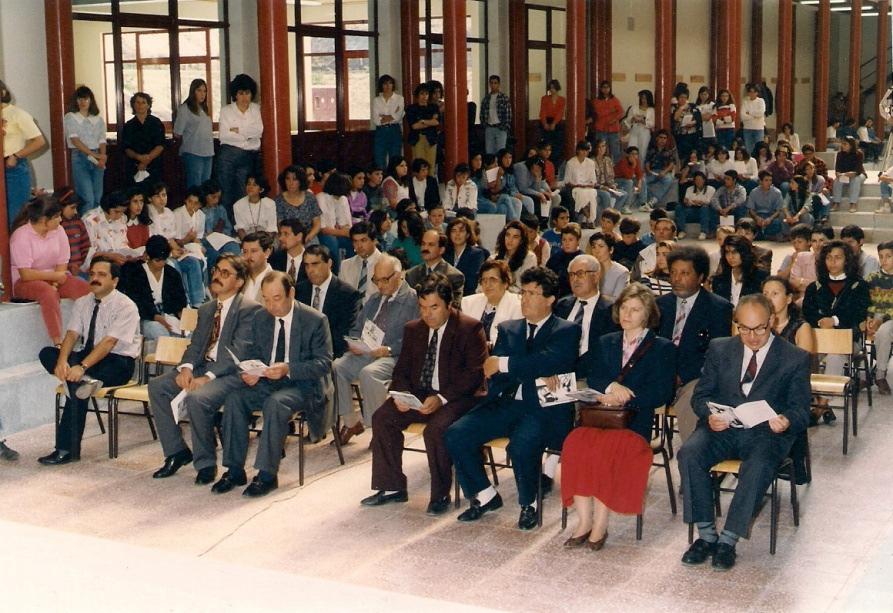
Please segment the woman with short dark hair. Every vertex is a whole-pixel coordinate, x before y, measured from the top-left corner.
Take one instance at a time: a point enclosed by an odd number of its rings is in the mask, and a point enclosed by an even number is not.
[[[228,211],[232,211],[233,204],[242,197],[248,174],[252,172],[262,172],[260,148],[264,128],[259,105],[254,101],[257,94],[257,83],[247,74],[239,74],[229,83],[229,92],[232,102],[221,109],[218,126],[220,145],[217,156],[216,167],[216,177],[222,188],[223,194],[221,203]]]
[[[159,118],[151,114],[153,97],[144,92],[136,92],[130,99],[130,105],[134,116],[123,125],[122,142],[125,158],[125,180],[128,185],[148,180],[147,184],[157,180],[163,180],[163,164],[162,155],[164,151],[165,137],[164,126]]]

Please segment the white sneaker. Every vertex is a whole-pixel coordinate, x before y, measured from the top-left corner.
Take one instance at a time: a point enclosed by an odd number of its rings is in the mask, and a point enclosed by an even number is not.
[[[681,240],[685,238],[686,237],[686,233],[684,232],[678,232],[677,235],[677,239]]]
[[[702,232],[700,232],[698,236],[698,240],[701,241],[706,240],[706,233]]]
[[[621,211],[622,214],[627,215],[631,214],[632,212],[629,206],[624,206]]]
[[[642,212],[650,212],[652,211],[652,207],[646,202],[639,207],[639,211]]]
[[[890,203],[888,201],[887,203],[883,203],[875,212],[876,213],[891,213]]]

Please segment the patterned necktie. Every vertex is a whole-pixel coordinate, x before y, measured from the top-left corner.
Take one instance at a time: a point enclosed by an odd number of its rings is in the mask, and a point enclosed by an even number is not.
[[[293,282],[296,282],[297,277],[297,273],[295,265],[295,261],[296,260],[292,259],[288,270],[288,274],[291,278]]]
[[[573,322],[581,326],[583,325],[584,315],[584,310],[587,305],[587,301],[582,301],[582,299],[579,303],[579,308],[575,316]]]
[[[747,368],[741,381],[742,388],[745,384],[749,384],[753,382],[757,373],[757,359],[756,352],[752,352],[752,356],[748,364]]]
[[[213,325],[210,339],[205,354],[205,359],[208,360],[212,350],[216,345],[220,336],[221,326],[221,316],[223,307],[222,302],[219,301],[215,311]]]
[[[490,342],[491,341],[490,330],[492,326],[495,316],[496,311],[497,310],[493,309],[488,312],[484,313],[481,319],[481,323],[482,323],[487,341]]]
[[[98,313],[101,303],[99,300],[95,300],[95,302],[90,321],[86,340],[84,346],[84,352],[89,353],[93,350],[95,343],[95,330]]]
[[[311,305],[315,310],[320,310],[320,296],[321,288],[317,286],[318,287],[314,287],[314,294]]]
[[[367,280],[367,260],[363,259],[362,264],[358,285],[357,289],[361,294],[365,294],[366,290]]]
[[[390,297],[386,296],[382,296],[383,301],[381,305],[378,313],[372,322],[381,329],[384,330],[386,322],[387,314],[390,304]]]
[[[672,341],[677,347],[680,343],[685,321],[687,316],[686,309],[687,299],[682,299],[678,311],[674,326]]]
[[[428,348],[422,370],[420,380],[420,388],[426,391],[430,391],[432,387],[433,376],[437,357],[438,345],[438,331],[435,330],[429,343]]]
[[[283,363],[285,360],[285,347],[286,343],[285,330],[285,321],[281,317],[279,320],[280,325],[278,335],[274,363]]]

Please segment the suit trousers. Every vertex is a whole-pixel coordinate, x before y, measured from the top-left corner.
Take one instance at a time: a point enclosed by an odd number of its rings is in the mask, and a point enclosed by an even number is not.
[[[469,412],[450,427],[445,436],[446,447],[456,467],[457,477],[466,497],[470,499],[491,485],[485,471],[481,449],[485,443],[495,438],[506,437],[511,439],[506,451],[512,462],[520,505],[530,505],[535,501],[542,454],[546,445],[546,418],[548,410],[525,402],[500,397]]]
[[[431,501],[438,500],[449,495],[452,483],[452,464],[444,442],[444,436],[448,428],[471,408],[471,402],[448,402],[432,414],[424,415],[414,410],[400,412],[392,399],[388,399],[372,416],[373,435],[371,444],[373,457],[372,466],[372,490],[402,491],[407,489],[407,479],[402,469],[402,457],[404,442],[403,430],[413,423],[426,423],[423,435],[431,478]]]
[[[236,373],[214,379],[187,395],[181,407],[188,413],[193,445],[194,465],[197,470],[216,465],[216,441],[214,431],[214,418],[219,408],[223,406],[228,396],[244,384]],[[150,404],[155,419],[159,437],[165,457],[169,457],[187,448],[180,426],[175,421],[171,407],[171,401],[182,391],[175,381],[178,371],[174,370],[162,376],[151,379],[148,384]],[[204,366],[197,366],[193,372],[195,377],[202,376],[205,372]]]
[[[388,399],[387,395],[392,373],[396,363],[396,359],[392,357],[375,359],[367,355],[358,355],[348,352],[333,362],[333,368],[335,375],[336,395],[339,415],[348,415],[353,412],[351,385],[354,381],[358,381],[365,408],[363,420],[366,427],[370,427],[372,414]]]
[[[68,382],[68,395],[56,433],[55,449],[68,451],[75,457],[79,457],[85,424],[90,401],[77,398],[74,392],[80,384]],[[84,375],[102,381],[105,387],[123,385],[129,381],[134,371],[134,358],[111,353],[88,369]],[[53,374],[61,351],[55,347],[44,347],[39,354],[39,359],[42,365],[49,373]],[[90,353],[85,351],[72,351],[68,358],[68,365],[78,364]]]
[[[256,385],[243,387],[228,397],[223,416],[223,466],[232,469],[244,469],[248,448],[249,424],[253,411],[260,409],[263,415],[263,428],[260,435],[254,468],[273,474],[278,472],[286,437],[288,433],[288,423],[295,412],[304,408],[306,403],[303,393],[299,388],[292,386],[287,379],[272,381],[262,378]]]
[[[701,424],[691,435],[678,453],[679,470],[682,478],[684,513],[684,521],[688,523],[715,521],[713,485],[709,471],[716,463],[728,459],[742,459],[738,482],[728,511],[724,528],[740,537],[749,538],[751,520],[758,506],[775,477],[780,464],[790,451],[794,438],[790,433],[775,434],[767,427],[763,426],[747,429],[732,428],[719,432],[713,431]]]

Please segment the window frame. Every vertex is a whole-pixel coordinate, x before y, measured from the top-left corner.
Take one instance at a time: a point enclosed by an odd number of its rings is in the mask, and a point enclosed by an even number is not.
[[[435,44],[440,47],[439,53],[443,54],[444,40],[444,34],[432,32],[432,23],[436,20],[443,21],[443,16],[434,18],[431,16],[432,10],[432,0],[418,0],[420,4],[419,21],[424,27],[419,34],[420,47],[419,51],[420,57],[421,82],[428,82],[433,79],[432,72],[434,49]],[[466,43],[482,44],[483,68],[478,76],[479,82],[479,91],[486,92],[489,73],[489,14],[487,8],[487,0],[466,0],[466,7],[474,3],[483,16],[483,23],[480,30],[484,33],[483,37],[466,36]],[[467,46],[467,52],[471,54],[471,48]]]

